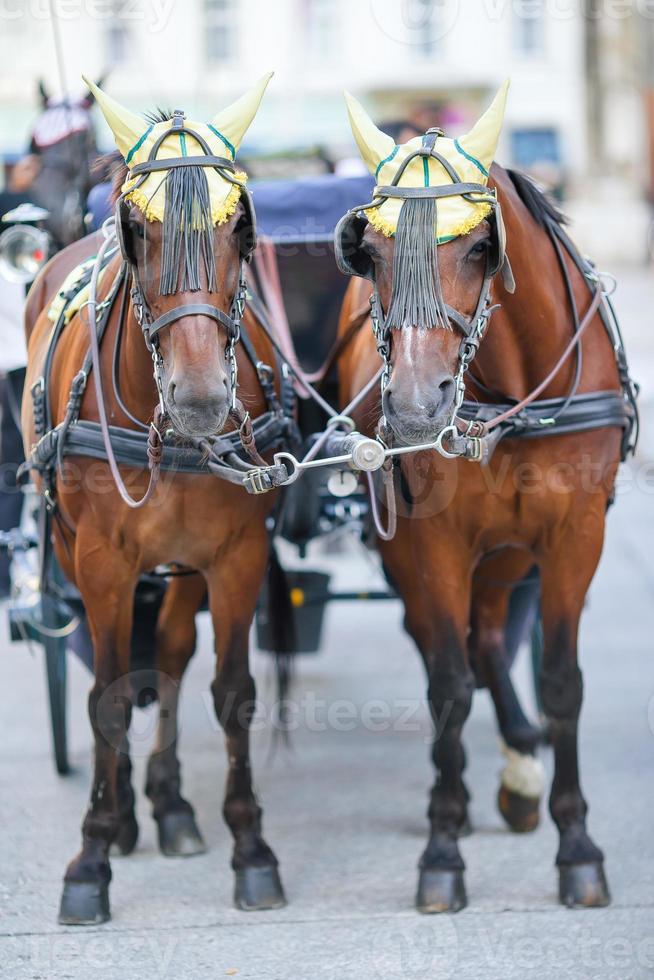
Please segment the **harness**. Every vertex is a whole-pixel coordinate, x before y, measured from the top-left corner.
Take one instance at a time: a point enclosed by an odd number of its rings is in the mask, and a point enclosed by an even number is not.
[[[382,394],[391,376],[390,351],[391,327],[386,323],[374,277],[374,264],[360,247],[367,220],[361,213],[379,207],[389,198],[410,199],[446,198],[459,195],[472,204],[489,204],[492,237],[482,285],[474,313],[469,320],[448,304],[444,304],[449,321],[462,335],[455,384],[455,400],[449,423],[440,433],[435,443],[415,449],[433,448],[447,458],[462,457],[479,461],[487,459],[501,438],[508,436],[554,435],[581,430],[574,427],[583,416],[583,430],[615,425],[623,429],[621,460],[635,450],[638,435],[637,386],[630,378],[623,341],[609,292],[589,261],[582,258],[561,226],[553,220],[547,221],[547,230],[556,250],[573,313],[574,333],[572,340],[549,375],[521,402],[505,405],[465,402],[465,380],[496,306],[490,305],[490,290],[495,275],[500,271],[507,291],[514,292],[515,283],[506,251],[506,235],[500,205],[495,191],[482,184],[461,181],[457,172],[447,159],[435,150],[436,141],[444,132],[434,127],[424,135],[421,147],[404,160],[390,185],[376,186],[372,202],[352,208],[340,221],[335,232],[336,261],[343,273],[370,279],[373,283],[370,312],[377,348],[383,363],[381,382]],[[622,392],[597,393],[591,399],[576,394],[581,374],[581,337],[596,313],[600,315],[615,352]],[[435,158],[451,178],[451,184],[427,187],[399,187],[399,182],[411,160]],[[537,400],[575,348],[577,353],[577,366],[571,392],[563,399]],[[568,253],[588,284],[592,295],[591,305],[583,319],[579,318],[572,285],[563,256],[563,249]],[[382,417],[380,431],[385,442],[391,437],[388,427]],[[483,390],[485,386],[471,377],[474,383]]]
[[[288,475],[283,465],[268,466],[260,453],[295,445],[299,439],[294,419],[295,395],[284,364],[275,347],[275,368],[260,361],[242,323],[247,296],[245,266],[256,243],[254,210],[246,187],[233,176],[235,169],[232,161],[212,155],[202,136],[183,126],[183,113],[175,111],[173,125],[176,133],[188,133],[207,151],[205,155],[159,160],[155,157],[164,136],[154,144],[148,160],[135,166],[130,173],[139,178],[136,187],[153,171],[190,166],[212,167],[241,189],[246,215],[247,239],[241,238],[239,282],[229,315],[211,304],[199,303],[179,306],[156,318],[152,315],[142,286],[128,223],[128,206],[123,193],[116,204],[115,219],[104,224],[105,239],[94,262],[67,291],[50,339],[42,375],[32,387],[35,427],[38,440],[20,473],[37,469],[44,479],[44,498],[51,513],[55,512],[55,477],[66,456],[87,456],[107,460],[122,498],[130,507],[142,507],[152,496],[161,471],[212,474],[259,494],[282,484]],[[163,362],[158,346],[160,331],[190,314],[210,317],[226,328],[232,399],[230,416],[237,424],[237,430],[214,438],[178,440],[166,424],[162,377]],[[126,412],[142,432],[108,425],[99,368],[100,349],[109,319],[122,288],[122,296],[114,355],[113,386],[119,406],[124,406],[118,387],[117,356],[127,317],[127,294],[131,295],[132,305],[152,361],[159,402],[149,427]],[[49,390],[54,353],[67,323],[67,310],[82,287],[89,290],[87,306],[90,346],[80,371],[73,378],[64,420],[56,426],[52,425]],[[266,411],[253,421],[238,400],[236,345],[239,341],[255,370],[266,404]],[[118,465],[150,470],[150,484],[141,500],[131,499],[118,470]],[[92,370],[96,372],[96,388],[100,423],[79,419],[83,396]],[[98,276],[119,250],[124,261],[103,302],[97,302]],[[280,378],[281,399],[276,395],[275,374]]]

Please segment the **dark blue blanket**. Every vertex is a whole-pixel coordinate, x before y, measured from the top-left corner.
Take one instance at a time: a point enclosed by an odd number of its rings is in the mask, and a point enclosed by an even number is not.
[[[289,181],[252,181],[249,185],[252,192],[259,232],[280,243],[331,239],[337,222],[353,206],[367,203],[371,197],[374,181],[370,176],[343,178],[331,174]],[[89,196],[87,206],[92,218],[92,229],[96,231],[111,212],[109,183],[94,187]]]

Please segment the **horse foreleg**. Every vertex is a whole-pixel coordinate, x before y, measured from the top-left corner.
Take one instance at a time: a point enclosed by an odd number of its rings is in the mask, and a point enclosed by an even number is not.
[[[84,602],[93,643],[95,680],[89,696],[88,707],[95,745],[95,765],[90,805],[82,826],[82,850],[69,864],[65,876],[59,916],[60,924],[95,924],[109,919],[109,885],[111,878],[109,850],[120,829],[120,802],[118,788],[119,759],[131,718],[131,690],[129,680],[129,664],[134,594],[137,576],[120,552],[112,549],[109,543],[95,538],[90,541],[79,528],[76,546],[76,577]]]
[[[268,558],[268,542],[264,534],[245,539],[228,555],[223,555],[208,576],[210,606],[216,638],[216,673],[212,688],[216,716],[225,731],[228,767],[223,813],[234,839],[232,866],[235,873],[235,905],[242,910],[257,910],[281,907],[286,903],[278,871],[278,860],[262,836],[262,812],[253,790],[249,754],[249,730],[255,707],[255,684],[249,669],[249,631]]]
[[[137,845],[139,830],[135,812],[135,796],[131,781],[132,767],[129,751],[129,740],[125,735],[119,754],[117,768],[117,785],[118,827],[112,846],[112,851],[125,856],[131,854]]]
[[[541,732],[527,720],[514,688],[510,674],[505,641],[505,631],[511,587],[502,585],[503,579],[508,579],[507,570],[498,565],[497,584],[492,581],[484,564],[482,573],[475,577],[471,614],[470,652],[480,679],[489,689],[494,705],[499,729],[505,744],[506,765],[502,772],[498,798],[499,809],[510,828],[517,832],[533,831],[539,823],[540,800],[544,786],[543,766],[535,756],[535,750],[541,739]]]
[[[578,722],[582,700],[582,679],[577,660],[578,627],[585,596],[598,560],[601,548],[601,533],[598,541],[585,536],[581,541],[566,540],[565,545],[541,560],[542,591],[541,600],[544,637],[544,648],[541,675],[541,692],[554,752],[554,775],[550,798],[550,811],[559,831],[560,841],[556,861],[559,872],[559,901],[568,906],[600,907],[607,905],[610,899],[603,868],[603,854],[590,837],[586,829],[587,806],[580,788],[578,757]],[[570,559],[570,555],[584,557],[583,561]]]
[[[148,762],[145,792],[151,801],[158,830],[159,847],[165,856],[190,856],[204,852],[206,848],[195,819],[193,807],[181,794],[180,764],[177,755],[178,727],[178,705],[181,680],[195,649],[196,641],[195,616],[207,591],[204,577],[199,574],[188,578],[174,579],[168,587],[157,623],[157,656],[159,716],[156,743]]]
[[[421,539],[426,547],[431,539],[438,542],[438,554],[431,552],[417,554],[402,546],[403,536],[399,535],[394,543],[383,548],[383,556],[392,577],[402,591],[406,611],[405,626],[415,641],[423,657],[428,677],[428,700],[435,728],[432,757],[437,773],[429,805],[430,838],[421,858],[416,906],[422,913],[457,912],[467,904],[463,873],[465,866],[457,842],[466,824],[469,796],[463,780],[465,756],[461,739],[463,726],[470,711],[475,683],[468,661],[466,641],[469,621],[471,564],[467,566],[458,544],[450,550],[440,534],[423,532]],[[429,570],[420,576],[416,568]]]

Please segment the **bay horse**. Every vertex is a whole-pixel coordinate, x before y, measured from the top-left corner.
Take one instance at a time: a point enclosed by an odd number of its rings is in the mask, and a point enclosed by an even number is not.
[[[258,321],[247,309],[242,317],[243,267],[254,245],[254,215],[243,175],[234,169],[233,157],[258,108],[270,75],[208,124],[189,122],[181,111],[144,121],[92,86],[125,161],[117,180],[117,243],[100,235],[77,243],[53,258],[36,281],[26,304],[29,357],[23,417],[25,451],[54,518],[50,522],[55,555],[65,574],[81,592],[93,643],[95,677],[88,704],[95,745],[95,765],[90,805],[82,826],[82,848],[66,870],[59,919],[62,924],[93,924],[109,919],[110,846],[129,854],[137,838],[127,739],[131,713],[130,654],[135,589],[143,572],[174,563],[197,573],[170,583],[157,625],[156,664],[160,676],[157,744],[148,765],[146,793],[152,801],[162,853],[175,856],[199,853],[205,848],[190,805],[182,796],[176,748],[179,683],[195,646],[194,616],[206,592],[215,633],[216,667],[212,690],[216,714],[225,732],[228,768],[223,814],[234,838],[235,903],[241,909],[277,908],[285,901],[276,857],[262,835],[262,812],[252,789],[248,731],[254,708],[255,688],[248,664],[249,629],[268,563],[269,545],[266,520],[275,504],[275,494],[251,495],[243,491],[243,464],[234,459],[233,419],[254,438],[261,419],[280,433],[286,424],[280,413],[281,370]],[[69,289],[61,284],[79,260],[97,252],[88,300],[66,322],[60,316],[54,329],[47,308]],[[116,446],[140,433],[136,456],[108,460],[107,432]],[[199,464],[227,441],[214,469],[226,478],[219,481]],[[176,454],[173,468],[154,479],[168,452]],[[94,341],[85,313],[96,323],[102,342]],[[103,252],[115,250],[98,281]],[[237,410],[243,398],[254,423]],[[60,446],[54,454],[49,444],[59,432]],[[199,447],[192,465],[187,463],[191,447]],[[89,362],[89,343],[99,356]],[[147,476],[146,449],[152,458]]]
[[[378,370],[380,353],[385,367],[381,393],[374,391],[354,416],[359,428],[391,445],[431,448],[395,458],[397,530],[392,540],[378,542],[385,569],[405,604],[405,625],[425,662],[430,708],[439,733],[432,748],[437,777],[429,804],[430,837],[421,858],[416,906],[422,913],[455,912],[467,905],[462,859],[457,840],[467,821],[468,792],[463,780],[465,761],[462,738],[477,676],[508,675],[505,663],[505,628],[511,591],[534,565],[539,569],[544,650],[539,683],[555,761],[549,808],[559,833],[559,900],[567,906],[604,906],[610,901],[601,852],[587,830],[587,806],[580,787],[577,736],[583,689],[577,649],[580,614],[602,550],[606,510],[612,498],[617,469],[634,422],[635,398],[619,336],[612,332],[601,281],[580,257],[564,231],[562,216],[528,179],[493,163],[507,92],[507,84],[469,134],[451,141],[438,129],[399,147],[377,127],[353,98],[347,97],[352,129],[366,164],[377,179],[372,203],[350,211],[336,230],[336,248],[342,271],[354,276],[342,307],[339,335],[351,334],[340,360],[340,399],[346,405]],[[500,809],[514,830],[529,830],[537,823],[538,801],[527,787],[509,783],[500,789]],[[368,300],[372,305],[367,329],[351,329]],[[501,728],[507,692],[492,688]]]

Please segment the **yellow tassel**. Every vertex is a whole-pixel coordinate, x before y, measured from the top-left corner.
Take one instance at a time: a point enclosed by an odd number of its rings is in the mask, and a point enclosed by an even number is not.
[[[394,236],[396,229],[396,225],[383,218],[378,208],[374,208],[364,212],[373,228],[386,237],[390,237]]]
[[[143,189],[134,186],[138,178],[127,178],[121,189],[126,198],[139,209],[148,221],[162,221],[158,208],[154,203],[154,196],[145,193]],[[240,186],[231,183],[229,190],[225,198],[216,203],[212,202],[212,220],[214,225],[222,225],[236,211],[240,198]],[[247,182],[247,175],[243,172],[236,172],[234,175],[236,180],[243,184]]]
[[[475,205],[475,209],[468,219],[458,225],[452,230],[447,232],[447,239],[461,236],[467,234],[475,228],[490,212],[492,206],[487,204],[481,205]],[[383,217],[379,208],[373,208],[364,212],[373,228],[386,237],[394,237],[396,230],[396,225]]]

